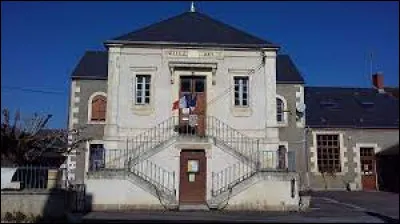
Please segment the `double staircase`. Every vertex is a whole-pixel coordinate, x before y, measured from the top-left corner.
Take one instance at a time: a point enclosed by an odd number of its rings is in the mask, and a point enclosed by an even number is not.
[[[198,135],[196,129],[188,125],[184,126],[179,126],[179,117],[173,116],[153,127],[143,132],[130,139],[126,140],[126,150],[108,150],[106,154],[105,163],[102,168],[95,172],[91,172],[92,177],[101,174],[118,175],[140,185],[158,198],[163,206],[167,209],[176,209],[179,205],[176,199],[176,189],[175,184],[176,172],[169,171],[148,160],[152,156],[156,154],[175,142],[181,139],[194,141],[211,140],[217,147],[234,156],[238,159],[237,163],[218,172],[212,172],[212,187],[211,191],[212,199],[209,203],[209,208],[219,208],[222,203],[228,199],[234,187],[244,182],[262,170],[262,165],[259,150],[259,141],[249,137],[241,133],[215,117],[209,116],[205,118],[206,128]],[[276,152],[270,152],[274,160],[276,160]]]

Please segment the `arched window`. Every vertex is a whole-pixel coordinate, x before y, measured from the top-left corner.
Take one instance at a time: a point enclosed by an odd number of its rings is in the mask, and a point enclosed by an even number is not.
[[[94,96],[91,102],[91,114],[90,121],[104,122],[106,119],[106,114],[107,100],[105,96],[101,95],[97,95],[95,96]]]
[[[285,106],[283,100],[279,98],[276,98],[277,112],[277,120],[279,123],[283,123],[285,120],[284,114],[284,110]]]

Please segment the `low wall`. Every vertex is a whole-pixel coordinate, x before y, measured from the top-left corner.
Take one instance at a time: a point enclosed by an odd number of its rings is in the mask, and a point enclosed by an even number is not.
[[[299,205],[300,199],[298,187],[298,178],[294,175],[287,175],[287,177],[281,174],[277,175],[260,173],[253,177],[252,183],[247,184],[245,189],[241,190],[241,192],[233,196],[229,199],[225,209],[228,210],[244,210],[252,211],[250,210],[267,211],[295,211],[299,209]],[[292,179],[296,180],[292,183]]]
[[[112,179],[90,179],[86,180],[86,195],[92,195],[91,202],[91,211],[112,210],[126,210],[149,209],[164,209],[157,197],[152,195],[136,185],[127,180],[114,178]]]
[[[2,221],[7,212],[12,213],[17,212],[21,212],[27,216],[34,215],[32,216],[52,217],[56,218],[58,217],[62,217],[68,209],[68,199],[67,192],[62,190],[52,191],[44,190],[40,192],[26,191],[1,191],[1,215]]]

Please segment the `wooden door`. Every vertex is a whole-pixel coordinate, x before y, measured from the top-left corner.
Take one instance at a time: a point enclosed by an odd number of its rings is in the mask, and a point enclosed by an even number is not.
[[[193,111],[189,109],[179,109],[179,116],[180,126],[181,132],[188,133],[196,134],[200,136],[204,136],[205,132],[207,99],[206,96],[206,78],[203,76],[181,76],[180,83],[180,92],[179,96],[180,98],[184,96],[192,97],[196,97],[196,105]],[[190,125],[189,118],[190,115],[195,115],[197,119],[196,126]]]
[[[205,151],[203,150],[182,150],[180,157],[180,173],[179,198],[180,204],[201,204],[205,203],[206,199],[206,170],[207,166],[206,162]]]
[[[361,174],[362,186],[363,190],[376,190],[376,170],[375,165],[376,167],[376,161],[375,157],[374,148],[367,147],[363,148],[364,147],[360,148],[360,154]]]

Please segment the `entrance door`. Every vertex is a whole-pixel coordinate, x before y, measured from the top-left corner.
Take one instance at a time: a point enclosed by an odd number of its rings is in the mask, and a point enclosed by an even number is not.
[[[360,149],[360,160],[362,176],[361,177],[363,190],[376,190],[376,171],[375,167],[376,161],[375,159],[374,148],[367,147],[363,147],[361,148]]]
[[[204,204],[206,200],[206,159],[204,150],[182,150],[180,156],[180,179],[179,192],[180,190],[179,198],[180,204]]]
[[[196,104],[193,110],[189,109],[180,109],[179,112],[181,132],[196,134],[200,136],[204,136],[205,132],[206,112],[206,80],[205,76],[181,76],[180,81],[180,90],[179,97],[187,96],[187,98],[195,99]],[[195,125],[190,121],[191,117],[194,118],[196,124]],[[194,116],[189,117],[193,114]]]

